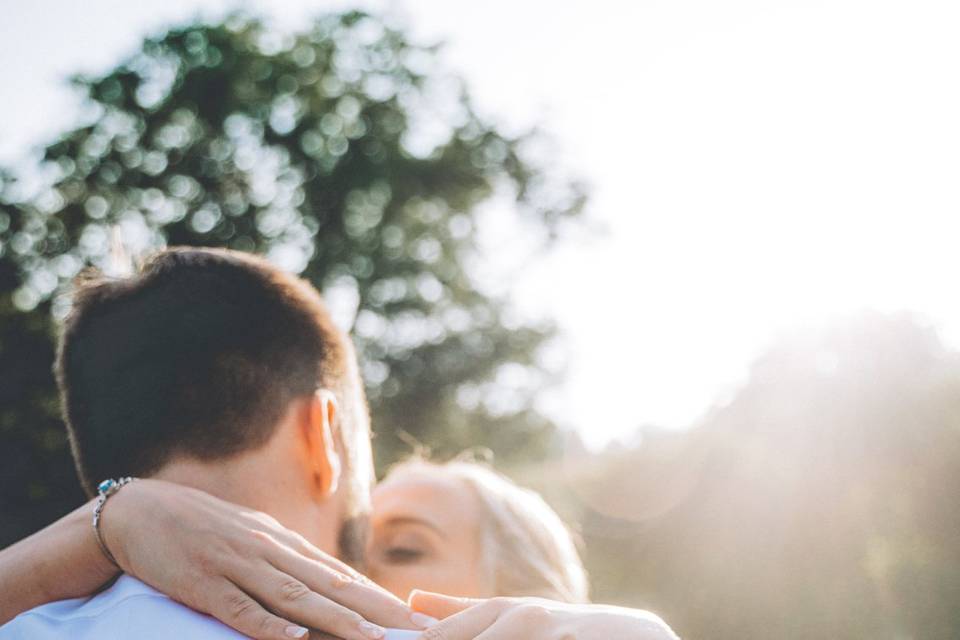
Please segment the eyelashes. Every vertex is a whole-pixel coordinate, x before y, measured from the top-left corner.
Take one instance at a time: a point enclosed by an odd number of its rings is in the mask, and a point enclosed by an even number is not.
[[[426,555],[424,551],[419,549],[403,547],[393,547],[385,550],[384,555],[385,560],[393,564],[410,564],[418,561]]]

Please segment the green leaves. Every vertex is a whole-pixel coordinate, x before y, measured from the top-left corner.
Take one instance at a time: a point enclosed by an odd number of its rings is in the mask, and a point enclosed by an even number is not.
[[[76,77],[73,82],[86,93],[92,118],[45,149],[43,189],[27,198],[9,182],[0,235],[3,313],[39,318],[49,328],[48,307],[61,314],[65,306],[53,295],[88,264],[107,270],[121,268],[117,244],[134,257],[164,244],[213,245],[259,252],[348,302],[339,315],[357,321],[357,341],[373,405],[381,463],[393,460],[407,449],[395,436],[402,431],[432,443],[444,454],[476,442],[502,452],[506,460],[538,455],[550,431],[549,423],[532,409],[537,383],[516,391],[495,381],[500,366],[510,363],[529,371],[529,380],[548,380],[535,353],[551,333],[550,327],[503,329],[506,302],[481,291],[468,264],[485,261],[476,237],[478,206],[497,192],[516,202],[510,217],[520,233],[536,233],[550,243],[558,224],[579,214],[583,189],[552,177],[550,166],[527,158],[539,134],[511,138],[477,115],[460,79],[444,69],[438,48],[411,44],[403,32],[369,14],[352,12],[322,16],[298,34],[279,32],[251,16],[233,15],[221,24],[190,25],[144,42],[142,49],[102,78]],[[486,396],[508,393],[512,401],[461,403],[466,387]],[[33,429],[29,399],[23,398],[17,432]],[[0,358],[15,368],[10,351],[0,343]],[[43,381],[45,397],[53,397],[52,379]],[[48,368],[50,353],[36,353]]]

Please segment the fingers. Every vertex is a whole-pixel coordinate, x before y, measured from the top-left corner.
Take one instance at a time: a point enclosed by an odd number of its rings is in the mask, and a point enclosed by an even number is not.
[[[235,585],[225,579],[212,585],[207,591],[210,596],[205,612],[238,631],[242,634],[256,640],[288,640],[306,637],[308,630],[302,626],[294,624],[269,612]]]
[[[413,610],[439,619],[443,619],[481,603],[482,600],[454,597],[427,591],[413,590],[409,597],[409,604]]]
[[[570,628],[565,631],[557,627],[548,608],[536,602],[525,601],[506,608],[491,626],[476,636],[475,640],[509,640],[515,638],[524,638],[524,640],[540,640],[546,638],[580,638],[575,629]],[[610,634],[603,634],[602,638],[610,638]]]
[[[361,577],[360,573],[342,561],[322,551],[301,535],[284,527],[277,522],[271,526],[268,536],[281,548],[285,548],[305,557],[322,563],[339,572],[355,577]]]
[[[453,615],[424,631],[422,636],[423,640],[474,640],[493,626],[508,607],[507,601],[502,599],[488,600]],[[524,635],[520,634],[510,637],[523,638],[528,638]]]
[[[252,588],[251,595],[277,613],[291,620],[296,620],[301,624],[346,640],[378,640],[385,635],[385,631],[381,626],[367,621],[362,615],[316,591],[303,582],[268,565],[269,569],[265,570],[258,578]],[[328,584],[326,592],[331,590]]]
[[[412,617],[412,613],[407,605],[390,593],[354,572],[348,573],[341,572],[322,562],[305,557],[287,548],[279,547],[270,556],[270,563],[284,574],[298,578],[310,590],[350,610],[355,611],[367,620],[381,626],[402,629],[421,629],[427,626],[421,616]]]
[[[341,561],[322,551],[301,535],[284,527],[278,523],[271,523],[269,527],[252,532],[255,543],[250,550],[259,557],[264,557],[274,562],[286,555],[302,558],[324,565],[349,575],[359,575],[356,571]]]

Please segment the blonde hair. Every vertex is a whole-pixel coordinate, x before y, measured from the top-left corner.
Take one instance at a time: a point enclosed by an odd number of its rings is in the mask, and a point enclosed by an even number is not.
[[[481,558],[495,596],[535,596],[566,602],[579,603],[588,601],[588,580],[572,535],[556,512],[534,491],[521,487],[505,476],[482,464],[460,460],[439,464],[417,458],[395,465],[389,475],[405,471],[429,469],[460,480],[475,494],[481,507]]]

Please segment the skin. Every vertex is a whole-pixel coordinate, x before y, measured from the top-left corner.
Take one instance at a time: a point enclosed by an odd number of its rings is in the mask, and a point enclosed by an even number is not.
[[[413,468],[392,474],[373,491],[372,533],[367,554],[367,572],[373,580],[404,600],[416,589],[439,592],[459,596],[479,598],[496,596],[481,566],[480,524],[482,520],[481,508],[475,494],[461,481],[430,468]]]
[[[411,596],[411,604],[414,609],[443,620],[422,634],[422,640],[551,640],[679,640],[675,633],[658,617],[646,611],[613,606],[565,604],[538,598],[496,598],[481,600],[466,598],[455,598],[440,594],[416,591]]]
[[[288,640],[287,623],[262,609],[287,610],[288,617],[321,629],[341,626],[349,635],[314,633],[310,638],[352,637],[358,618],[350,610],[363,612],[369,621],[382,614],[388,625],[398,626],[410,619],[408,609],[360,575],[265,514],[213,497],[205,492],[158,480],[143,480],[127,487],[111,499],[112,526],[105,528],[106,541],[125,570],[197,610],[208,611],[251,638]],[[422,635],[423,640],[496,640],[503,639],[548,640],[630,638],[636,640],[676,640],[677,636],[658,618],[646,611],[596,605],[568,605],[535,598],[456,598],[415,590],[409,594],[413,610],[444,621],[436,625],[423,618],[412,618],[415,627],[431,626]],[[382,524],[398,518],[435,519],[439,529],[456,519],[440,520],[452,508],[464,519],[451,528],[451,539],[427,538],[420,524],[392,522],[389,530],[380,525],[380,537],[371,545],[383,552],[412,540],[399,537],[412,531],[433,545],[423,560],[401,567],[379,563],[376,569],[398,594],[417,584],[427,588],[458,585],[460,594],[486,593],[490,588],[478,582],[466,582],[440,566],[459,567],[467,574],[475,560],[460,561],[445,554],[457,547],[470,558],[478,558],[479,542],[462,524],[478,513],[460,485],[404,474],[381,486],[373,501],[381,506],[374,520]],[[90,532],[88,504],[47,529],[0,553],[0,605],[5,618],[51,600],[88,595],[117,572],[101,554]],[[428,562],[437,566],[442,579],[423,573]]]
[[[351,494],[341,480],[340,447],[335,438],[339,410],[331,393],[321,390],[314,395],[293,400],[266,445],[254,451],[219,461],[172,460],[155,477],[130,484],[110,498],[102,514],[101,533],[122,569],[192,608],[214,616],[244,634],[258,640],[287,640],[305,635],[308,627],[330,633],[346,640],[365,640],[379,633],[379,626],[422,628],[405,604],[332,556],[338,551],[337,537],[345,511],[363,509],[368,489]],[[90,523],[90,503],[42,531],[0,553],[0,623],[34,606],[55,600],[89,595],[118,572],[99,550]],[[250,480],[271,477],[271,483]]]
[[[310,638],[360,640],[371,638],[369,620],[392,627],[425,629],[422,640],[548,640],[630,638],[637,640],[677,640],[660,618],[640,610],[588,605],[567,605],[534,598],[452,598],[411,589],[439,589],[460,596],[491,596],[492,587],[480,580],[479,504],[464,484],[438,474],[405,472],[391,478],[374,493],[374,538],[370,548],[370,569],[394,594],[409,595],[414,613],[397,598],[333,557],[332,537],[343,506],[337,488],[340,465],[331,438],[336,408],[320,396],[293,403],[273,442],[248,460],[234,460],[223,466],[180,461],[159,474],[168,480],[143,480],[124,487],[104,509],[103,534],[123,570],[196,610],[208,613],[255,640],[287,640],[304,625],[317,631]],[[90,504],[0,554],[0,622],[41,603],[88,595],[117,573],[98,549],[90,528]],[[262,494],[262,485],[243,482],[250,475],[282,478],[285,491]],[[293,532],[285,526],[296,527],[310,537]]]

